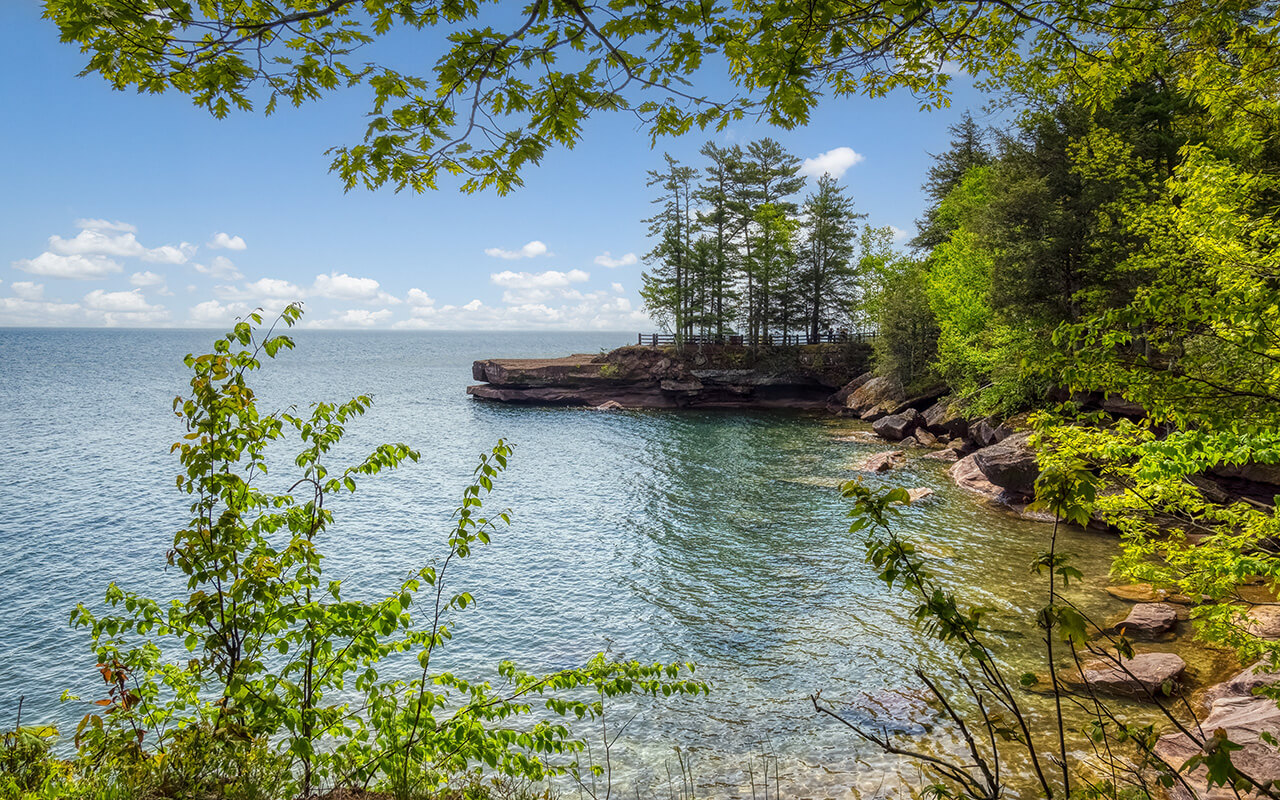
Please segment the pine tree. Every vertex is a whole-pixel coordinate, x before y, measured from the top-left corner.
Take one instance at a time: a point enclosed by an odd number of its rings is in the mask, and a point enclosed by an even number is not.
[[[867,216],[853,212],[853,201],[830,175],[823,175],[819,180],[817,189],[805,198],[802,215],[803,245],[800,252],[796,282],[800,292],[810,340],[816,340],[824,326],[829,327],[849,316],[851,307],[856,300],[858,270],[853,258],[857,221]]]
[[[960,122],[947,128],[953,137],[948,151],[933,156],[935,163],[929,170],[927,179],[922,188],[930,200],[923,219],[917,221],[918,233],[910,244],[916,248],[928,251],[946,241],[954,229],[954,223],[938,218],[939,203],[962,181],[965,174],[969,169],[991,163],[992,155],[986,144],[986,135],[966,110]]]
[[[649,171],[646,186],[660,186],[661,194],[651,202],[660,207],[658,213],[645,221],[649,223],[650,233],[659,242],[644,258],[654,269],[644,271],[641,295],[650,314],[672,330],[680,340],[692,332],[690,308],[691,299],[689,261],[692,239],[690,212],[691,184],[696,172],[692,167],[683,166],[668,154],[664,154],[667,168],[663,171]]]

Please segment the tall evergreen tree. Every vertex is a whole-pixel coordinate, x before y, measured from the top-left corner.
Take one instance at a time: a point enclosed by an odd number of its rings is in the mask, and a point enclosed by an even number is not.
[[[917,221],[918,233],[910,243],[913,247],[928,251],[946,241],[955,227],[954,221],[939,217],[938,212],[940,204],[962,180],[969,169],[991,163],[992,155],[986,141],[986,135],[966,110],[960,122],[947,128],[952,136],[949,150],[933,156],[934,162],[922,187],[930,201],[923,219]]]
[[[865,214],[854,213],[852,200],[832,177],[824,174],[819,180],[817,189],[805,198],[802,216],[804,242],[799,255],[797,282],[802,296],[808,334],[811,340],[816,340],[824,326],[829,327],[848,316],[856,298],[857,268],[852,259],[857,220],[865,218]]]
[[[711,248],[706,279],[709,285],[708,297],[709,305],[705,310],[708,329],[721,338],[728,332],[734,318],[733,305],[735,300],[732,237],[733,213],[730,207],[730,195],[735,156],[734,151],[708,142],[699,151],[710,163],[704,169],[704,178],[694,194],[694,199],[705,209],[697,214],[699,227],[708,240]]]
[[[689,259],[692,238],[690,209],[692,182],[696,172],[692,167],[683,166],[669,154],[665,154],[666,168],[662,171],[649,171],[646,186],[659,186],[661,192],[652,202],[660,208],[655,215],[646,220],[657,243],[644,259],[654,267],[643,274],[642,296],[650,313],[670,327],[679,338],[692,333],[690,306],[691,301]]]
[[[745,262],[748,282],[748,332],[754,340],[767,333],[773,321],[774,311],[771,306],[776,282],[784,273],[778,269],[778,253],[790,250],[790,242],[776,242],[771,238],[784,230],[779,223],[795,216],[798,206],[789,199],[803,188],[805,178],[799,175],[800,160],[788,152],[775,140],[765,138],[748,144],[742,168],[742,178],[749,189],[748,196],[754,200],[754,205],[745,211],[743,236],[746,247]],[[771,208],[762,218],[769,220],[770,227],[763,228],[760,211],[767,206]],[[755,253],[760,248],[767,250],[763,256]]]

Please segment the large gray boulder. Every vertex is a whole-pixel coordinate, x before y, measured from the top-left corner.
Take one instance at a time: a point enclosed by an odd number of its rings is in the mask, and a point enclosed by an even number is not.
[[[1001,502],[1004,498],[1002,489],[991,482],[977,465],[974,456],[977,454],[971,454],[954,463],[948,473],[957,486],[968,491],[978,494],[994,502]]]
[[[1131,659],[1123,660],[1123,667],[1110,661],[1096,661],[1085,664],[1081,674],[1068,677],[1069,682],[1079,683],[1082,677],[1095,692],[1106,694],[1146,699],[1179,693],[1186,665],[1182,658],[1172,653],[1150,652],[1137,654]]]
[[[967,439],[980,448],[989,447],[999,442],[1012,432],[993,424],[990,420],[983,419],[969,424],[967,431]]]
[[[858,386],[845,400],[845,407],[854,414],[866,419],[870,416],[877,418],[887,415],[905,400],[905,393],[900,383],[893,378],[883,377],[873,377]]]
[[[1178,618],[1178,611],[1171,605],[1164,603],[1139,603],[1132,608],[1126,618],[1111,628],[1112,632],[1135,638],[1152,638],[1171,631],[1176,625]]]
[[[828,400],[828,407],[834,411],[842,411],[847,409],[846,402],[853,393],[875,377],[874,373],[868,372],[856,377],[837,390]]]
[[[1245,627],[1248,632],[1265,640],[1275,640],[1280,639],[1280,606],[1268,604],[1251,606],[1246,612],[1246,618]]]
[[[1034,494],[1034,484],[1039,472],[1034,453],[1029,444],[1030,433],[1025,432],[1012,435],[996,444],[984,448],[973,454],[974,463],[990,482],[1012,493],[1029,497]]]
[[[923,420],[922,414],[914,409],[909,409],[900,413],[882,417],[873,423],[872,428],[876,434],[890,441],[901,441],[912,435]]]
[[[1175,768],[1180,768],[1191,758],[1202,753],[1204,740],[1210,740],[1218,732],[1242,748],[1231,752],[1232,764],[1240,771],[1263,783],[1280,780],[1280,755],[1275,748],[1262,740],[1262,734],[1280,738],[1280,709],[1274,699],[1254,694],[1254,690],[1276,683],[1280,675],[1257,672],[1257,665],[1243,671],[1224,683],[1210,689],[1205,698],[1208,715],[1196,726],[1188,726],[1188,730],[1200,741],[1180,731],[1166,734],[1159,739],[1154,752]],[[1241,797],[1256,797],[1254,792],[1241,792],[1238,796],[1231,787],[1207,787],[1207,768],[1202,765],[1183,774],[1190,791],[1179,782],[1169,789],[1169,795],[1176,800],[1226,800]]]
[[[944,397],[925,410],[923,414],[924,420],[922,425],[934,435],[945,435],[961,439],[967,435],[969,423],[965,417],[953,410],[951,398]]]

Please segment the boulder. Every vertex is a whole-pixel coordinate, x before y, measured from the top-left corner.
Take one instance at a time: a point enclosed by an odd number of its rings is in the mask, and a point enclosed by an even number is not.
[[[899,450],[876,453],[867,457],[858,465],[857,469],[873,472],[885,472],[901,466],[905,461],[905,453]]]
[[[1241,748],[1230,753],[1233,766],[1262,783],[1280,780],[1280,755],[1274,747],[1262,741],[1262,735],[1280,736],[1280,709],[1274,699],[1253,694],[1254,689],[1275,683],[1280,675],[1255,672],[1256,664],[1206,692],[1207,716],[1196,726],[1188,726],[1189,731],[1202,738],[1199,742],[1181,731],[1166,734],[1160,738],[1155,746],[1155,753],[1176,769],[1180,768],[1191,758],[1203,752],[1202,741],[1220,733]],[[1171,797],[1180,800],[1222,800],[1257,796],[1251,792],[1236,793],[1231,787],[1208,787],[1207,767],[1201,765],[1183,774],[1187,785],[1176,783],[1169,791]]]
[[[935,492],[931,489],[926,487],[916,487],[908,490],[909,500],[910,503],[915,503],[934,496]]]
[[[968,431],[967,438],[980,448],[989,447],[999,442],[999,435],[996,427],[991,424],[988,420],[978,420],[968,426]]]
[[[976,464],[973,454],[957,461],[950,469],[948,474],[959,487],[983,496],[992,501],[999,502],[1003,499],[1003,491],[997,486],[990,482]]]
[[[1205,710],[1210,710],[1217,700],[1232,697],[1253,697],[1256,689],[1280,683],[1280,672],[1268,672],[1262,661],[1244,669],[1228,680],[1209,689],[1204,696],[1203,703]]]
[[[1011,492],[1029,497],[1034,494],[1034,484],[1039,472],[1034,453],[1029,444],[1029,432],[1015,434],[993,445],[984,448],[973,455],[977,466],[990,482]]]
[[[945,462],[958,462],[962,457],[957,447],[952,446],[947,448],[929,453],[921,457]]]
[[[1136,638],[1150,638],[1166,633],[1174,628],[1179,617],[1177,609],[1166,603],[1139,603],[1132,608],[1126,618],[1112,627],[1110,632]]]
[[[1180,683],[1187,665],[1180,656],[1172,653],[1150,652],[1137,654],[1131,659],[1123,660],[1123,668],[1110,661],[1097,661],[1086,663],[1080,676],[1068,677],[1069,682],[1080,683],[1082,678],[1095,692],[1144,699],[1175,694],[1182,688]]]
[[[1280,464],[1249,463],[1238,465],[1221,465],[1210,470],[1211,474],[1226,478],[1233,478],[1254,483],[1265,484],[1280,488]]]
[[[894,379],[885,377],[872,377],[854,390],[845,400],[845,407],[851,412],[863,417],[870,414],[886,415],[896,408],[906,398],[901,384]]]
[[[912,448],[921,446],[920,441],[913,435],[901,440],[900,444],[906,447],[912,447]]]
[[[938,442],[937,438],[924,427],[917,427],[913,433],[913,437],[919,442],[921,446],[930,447],[935,446]]]
[[[1280,639],[1280,605],[1256,605],[1249,608],[1246,613],[1247,621],[1245,625],[1247,632],[1266,640],[1275,640]]]
[[[1143,603],[1159,603],[1165,601],[1168,597],[1168,593],[1161,589],[1157,589],[1148,583],[1141,583],[1106,587],[1106,592],[1112,596],[1125,601]]]
[[[892,441],[900,441],[912,435],[923,419],[921,413],[913,409],[909,409],[901,413],[886,416],[874,422],[872,427],[875,433],[885,439]]]
[[[947,435],[957,438],[962,438],[967,435],[969,424],[967,419],[957,412],[952,410],[952,402],[950,398],[942,398],[924,411],[924,425],[932,433],[936,435]]]
[[[828,400],[828,406],[833,409],[838,410],[846,409],[846,401],[854,392],[875,377],[874,373],[868,372],[860,375],[847,383],[834,393]]]
[[[609,400],[599,405],[594,407],[594,410],[606,411],[611,410],[621,410],[626,408],[614,400]]]

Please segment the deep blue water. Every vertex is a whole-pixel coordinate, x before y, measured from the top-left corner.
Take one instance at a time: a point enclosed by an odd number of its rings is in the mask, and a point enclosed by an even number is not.
[[[449,521],[479,454],[502,436],[516,444],[515,457],[488,503],[513,509],[514,523],[456,574],[479,604],[457,617],[458,635],[437,663],[440,667],[488,678],[503,657],[538,671],[576,664],[603,650],[626,658],[695,660],[715,689],[711,699],[648,706],[627,731],[616,769],[630,781],[664,783],[675,745],[692,758],[702,794],[733,794],[764,756],[778,759],[785,791],[836,797],[853,785],[874,792],[891,762],[813,714],[807,696],[818,688],[860,720],[887,716],[905,731],[930,726],[934,713],[921,701],[912,668],[944,669],[956,659],[910,625],[911,602],[878,582],[848,530],[837,487],[858,459],[885,446],[848,438],[864,425],[814,416],[709,412],[611,412],[503,407],[465,396],[473,359],[594,352],[627,343],[630,334],[337,333],[296,332],[297,347],[259,373],[265,409],[372,393],[374,409],[352,425],[342,453],[352,460],[383,441],[403,441],[421,450],[422,461],[365,483],[357,495],[332,506],[337,521],[324,544],[328,574],[371,596],[442,552]],[[56,702],[63,689],[96,697],[94,663],[84,635],[66,624],[76,602],[97,603],[108,580],[158,596],[175,591],[178,576],[164,570],[164,554],[184,517],[186,499],[173,489],[177,463],[168,448],[182,433],[170,403],[186,386],[182,355],[208,350],[212,332],[0,329],[0,727],[8,726],[24,694],[24,720],[74,724],[86,707]],[[935,488],[937,498],[905,512],[904,524],[946,578],[968,585],[971,599],[994,607],[1014,662],[1034,658],[1025,626],[1042,594],[1025,567],[1044,542],[1046,527],[993,513],[951,486],[940,463],[916,459],[886,481]],[[1081,566],[1100,579],[1112,552],[1110,541],[1083,532],[1066,534]],[[1086,598],[1101,614],[1113,608],[1095,592]],[[282,468],[274,475],[283,490],[292,480]]]

